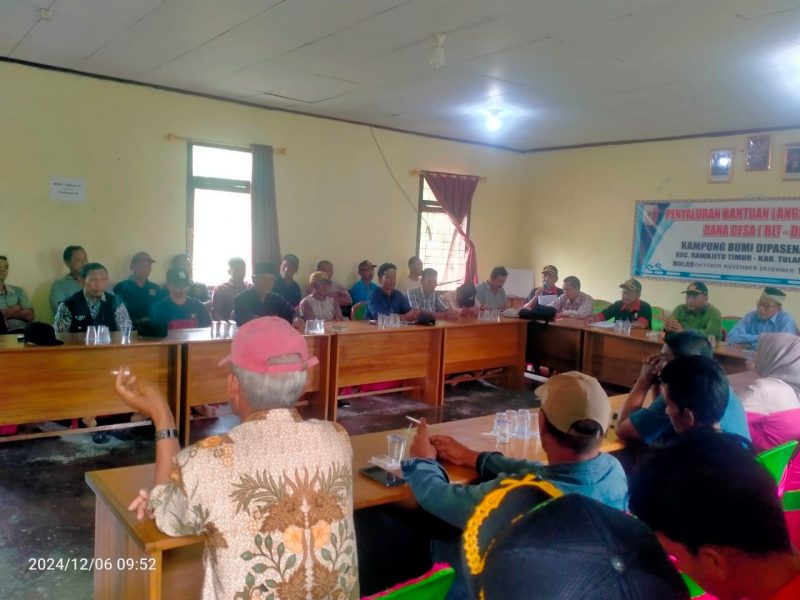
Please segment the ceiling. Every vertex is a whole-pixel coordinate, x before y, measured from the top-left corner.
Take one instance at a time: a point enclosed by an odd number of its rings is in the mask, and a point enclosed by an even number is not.
[[[313,114],[523,150],[616,141],[800,125],[800,0],[0,0],[0,56]],[[435,32],[445,33],[446,66],[436,70],[428,64]],[[488,110],[500,110],[504,127],[493,134],[483,127]]]

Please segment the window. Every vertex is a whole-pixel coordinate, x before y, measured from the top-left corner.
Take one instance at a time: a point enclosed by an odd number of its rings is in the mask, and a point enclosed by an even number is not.
[[[466,264],[466,246],[461,236],[457,234],[456,230],[447,214],[437,202],[433,193],[424,177],[420,175],[420,187],[417,241],[417,253],[426,268],[430,267],[436,269],[438,273],[439,290],[445,291],[454,289],[463,282]],[[460,226],[469,235],[469,214]]]
[[[188,213],[189,247],[193,260],[193,279],[211,285],[217,285],[227,280],[227,260],[235,256],[242,257],[250,266],[252,251],[251,199],[252,155],[250,151],[207,145],[189,144],[189,192]]]

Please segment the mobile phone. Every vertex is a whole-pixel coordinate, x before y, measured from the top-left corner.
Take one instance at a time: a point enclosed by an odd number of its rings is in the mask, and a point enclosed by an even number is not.
[[[394,487],[402,485],[406,483],[405,479],[398,475],[396,475],[377,466],[371,466],[360,469],[360,473],[378,482],[387,487]]]

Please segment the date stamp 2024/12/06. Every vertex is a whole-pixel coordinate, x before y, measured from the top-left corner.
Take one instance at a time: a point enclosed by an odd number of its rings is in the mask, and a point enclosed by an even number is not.
[[[37,557],[28,559],[27,571],[67,571],[71,570],[82,571],[93,571],[98,570],[113,571],[152,571],[156,569],[157,561],[155,557],[133,558],[68,557],[49,558]]]

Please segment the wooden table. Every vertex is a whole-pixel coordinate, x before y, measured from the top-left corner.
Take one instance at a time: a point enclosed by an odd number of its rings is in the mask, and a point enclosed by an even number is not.
[[[160,532],[151,520],[138,521],[126,508],[141,488],[152,488],[154,464],[90,472],[86,473],[86,482],[96,495],[95,538],[94,557],[109,558],[115,566],[118,558],[150,559],[155,569],[146,571],[122,569],[94,570],[94,597],[98,599],[110,598],[131,600],[168,598],[172,600],[193,599],[199,597],[203,578],[202,560],[204,539],[198,536],[170,537]],[[408,485],[387,488],[357,473],[358,469],[367,466],[369,457],[386,453],[386,434],[391,433],[411,434],[407,429],[352,436],[354,483],[354,510],[408,500],[412,497]],[[523,441],[515,438],[508,446],[498,446],[494,438],[481,434],[492,430],[494,416],[489,416],[431,425],[431,433],[450,435],[471,448],[482,451],[500,450],[510,457],[542,461],[545,457],[538,437]],[[468,483],[475,480],[477,475],[474,469],[445,464],[449,477],[455,483]],[[604,441],[602,451],[611,452],[623,448],[612,430]],[[626,396],[612,398],[612,406],[619,407]],[[534,427],[537,422],[535,413],[531,421]]]
[[[546,324],[535,321],[529,321],[527,331],[527,349],[528,356],[536,366],[545,366],[552,370],[563,372],[581,369],[583,354],[584,332],[585,324],[583,320],[570,318],[565,318],[552,321]]]
[[[126,364],[138,375],[154,382],[177,414],[180,392],[180,382],[174,374],[181,371],[181,346],[179,341],[171,338],[163,340],[134,340],[132,344],[121,345],[118,333],[111,333],[111,345],[86,346],[84,334],[63,334],[59,336],[65,343],[61,346],[30,346],[17,342],[14,335],[0,336],[0,362],[2,369],[0,400],[0,424],[29,423],[78,417],[127,413],[132,411],[117,396],[113,389],[113,377],[111,372]]]

